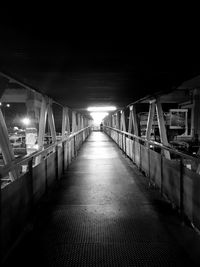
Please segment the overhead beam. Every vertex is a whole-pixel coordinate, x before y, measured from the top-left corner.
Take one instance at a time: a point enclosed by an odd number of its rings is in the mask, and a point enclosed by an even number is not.
[[[165,94],[164,93],[159,95],[160,103],[181,103],[187,101],[188,101],[188,90],[175,90],[175,91]],[[142,99],[140,103],[148,103],[152,100],[156,98],[152,95],[153,96],[146,97],[143,101]]]

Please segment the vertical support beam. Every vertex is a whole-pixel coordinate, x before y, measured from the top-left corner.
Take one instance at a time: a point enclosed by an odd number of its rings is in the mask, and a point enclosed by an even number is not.
[[[134,134],[137,136],[139,136],[138,123],[136,113],[135,105],[133,105],[132,108],[132,118],[133,122]]]
[[[62,139],[63,141],[65,137],[66,125],[67,127],[66,113],[66,107],[63,107],[62,112]]]
[[[147,122],[146,137],[147,141],[150,141],[151,137],[151,133],[153,122],[154,117],[155,113],[155,101],[151,102],[150,101],[149,110],[148,118]],[[150,167],[151,169],[150,162],[150,148],[149,143],[145,144],[147,145],[148,151],[148,169],[149,183],[149,187],[151,183],[151,176]]]
[[[0,146],[2,153],[4,161],[4,162],[6,165],[9,164],[15,159],[13,150],[10,143],[8,135],[8,133],[6,125],[1,109],[0,110]],[[12,171],[12,173],[10,173],[10,176],[11,180],[15,180],[17,178],[17,174],[16,171]]]
[[[46,124],[47,114],[47,98],[43,97],[42,99],[42,103],[40,111],[39,128],[38,140],[38,144],[39,150],[42,150],[44,146],[44,140]],[[38,156],[37,158],[36,156],[36,165],[40,163],[41,157],[42,156]]]
[[[115,121],[114,120],[115,116],[116,115],[112,114],[111,123],[111,127],[115,128],[113,127],[115,127]]]
[[[48,121],[50,128],[51,135],[52,139],[52,143],[55,143],[56,141],[56,131],[55,126],[54,117],[52,109],[52,102],[50,99],[47,107]]]
[[[89,126],[90,125],[91,127],[91,120],[90,120],[87,118],[85,118],[85,127]]]
[[[111,116],[110,113],[106,119],[106,121],[105,125],[107,126],[111,126]]]
[[[170,146],[169,145],[167,137],[166,129],[165,124],[163,113],[162,106],[159,100],[160,99],[157,99],[156,104],[156,109],[158,121],[159,130],[160,134],[161,143],[166,146]],[[167,159],[170,159],[170,155],[169,151],[164,150],[164,154]]]
[[[86,117],[85,119],[84,117],[84,127],[87,127],[88,126],[87,121]]]
[[[120,115],[118,111],[115,116],[115,123],[116,129],[120,129],[120,123],[121,119],[119,115]]]
[[[81,129],[85,128],[84,127],[84,118],[81,114]]]
[[[67,135],[71,134],[70,133],[70,128],[69,115],[69,111],[67,107],[63,107],[62,120],[62,139],[63,141],[65,137],[65,133],[67,130]]]
[[[77,117],[77,129],[78,131],[81,130],[81,116],[78,112]]]
[[[132,120],[131,111],[131,107],[129,107],[129,111],[128,124],[128,132],[131,133],[132,133]]]
[[[82,116],[82,126],[84,129],[86,124],[85,123],[85,118],[86,117]]]
[[[112,127],[112,115],[110,114],[108,115],[107,126]]]
[[[120,124],[120,130],[127,132],[126,131],[126,126],[125,119],[125,115],[124,111],[121,111],[121,115]]]
[[[80,113],[78,113],[77,116],[77,130],[78,132],[81,128],[81,120]],[[80,135],[79,133],[76,137],[77,145],[77,150],[79,148],[80,142]]]
[[[77,130],[76,118],[76,114],[74,110],[72,113],[72,133],[75,133]]]
[[[131,106],[130,107],[129,122],[129,127],[128,132],[131,133],[132,133],[133,130],[133,133],[137,136],[139,135],[138,126],[137,118],[136,114],[136,110],[134,105],[133,105]]]
[[[151,102],[149,107],[149,111],[147,125],[146,134],[146,138],[149,142],[151,135],[151,133],[153,122],[154,117],[155,113],[155,102]]]
[[[47,114],[47,105],[46,100],[43,96],[42,103],[40,113],[39,130],[38,138],[38,142],[39,150],[43,149],[43,144],[45,133],[46,122]]]

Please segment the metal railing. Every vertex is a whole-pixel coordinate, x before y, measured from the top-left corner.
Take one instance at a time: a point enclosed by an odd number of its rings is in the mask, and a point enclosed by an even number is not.
[[[89,135],[91,130],[89,126],[83,129],[70,135],[64,139],[48,146],[48,147],[43,150],[13,161],[12,164],[6,165],[0,168],[0,174],[2,178],[14,170],[18,173],[18,178],[11,182],[1,189],[0,193],[1,215],[0,221],[1,229],[1,249],[2,257],[5,258],[11,247],[18,237],[22,232],[33,209],[32,209],[40,200],[43,195],[52,187],[55,182],[61,178],[72,159],[76,157],[78,151],[83,143]],[[24,172],[19,171],[24,166],[26,167]]]
[[[104,126],[104,129],[107,129],[105,128],[112,130],[121,134],[125,137],[129,137],[129,138],[138,140],[138,142],[144,143],[148,146],[147,147],[151,149],[150,145],[152,145],[160,148],[162,152],[163,151],[166,150],[183,158],[186,158],[196,162],[198,164],[200,164],[200,157],[198,156],[192,155],[179,151],[176,149],[175,148],[166,146],[161,143],[152,140],[148,140],[142,137],[137,136],[133,134],[123,131],[120,130],[109,126]],[[109,133],[105,130],[105,131],[107,134]]]
[[[63,140],[56,141],[56,142],[43,149],[44,150],[37,151],[29,155],[24,156],[24,157],[13,160],[11,164],[8,164],[0,167],[0,178],[2,178],[9,174],[8,173],[18,169],[22,166],[26,166],[28,167],[26,171],[29,171],[29,168],[33,168],[34,167],[36,163],[34,164],[35,159],[40,157],[44,159],[45,160],[53,151],[54,150],[58,151],[57,150],[58,147],[63,146],[64,148],[64,144],[68,143],[73,142],[74,150],[75,153],[70,155],[70,161],[75,155],[80,146],[88,135],[90,130],[89,126],[77,132],[73,133],[68,136]],[[63,157],[63,166],[65,166],[66,165],[65,160]],[[18,171],[18,176],[20,176],[20,174]],[[73,150],[72,148],[71,153]],[[32,164],[29,163],[32,162]]]
[[[173,205],[177,207],[181,215],[188,218],[194,226],[200,229],[200,176],[198,171],[200,164],[200,158],[197,156],[192,156],[152,140],[149,141],[143,138],[127,132],[122,131],[118,129],[107,126],[104,126],[104,130],[117,144],[123,151],[149,179],[149,182],[159,187],[161,194],[165,196]],[[170,154],[170,159],[166,158],[163,151],[168,151]]]

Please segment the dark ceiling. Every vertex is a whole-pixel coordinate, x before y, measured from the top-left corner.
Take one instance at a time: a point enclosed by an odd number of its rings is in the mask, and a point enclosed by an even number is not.
[[[170,30],[164,25],[161,30],[157,27],[159,23],[149,25],[148,21],[143,28],[140,21],[135,21],[127,14],[122,17],[118,16],[107,19],[102,15],[95,20],[96,13],[91,20],[85,14],[68,17],[70,12],[59,11],[52,8],[50,12],[43,9],[39,12],[37,8],[32,8],[28,11],[4,9],[1,18],[1,31],[0,58],[1,70],[29,84],[52,97],[59,102],[70,107],[83,110],[90,105],[115,105],[120,108],[150,93],[162,90],[168,90],[177,86],[185,80],[200,74],[199,56],[186,45],[185,38],[180,29]]]

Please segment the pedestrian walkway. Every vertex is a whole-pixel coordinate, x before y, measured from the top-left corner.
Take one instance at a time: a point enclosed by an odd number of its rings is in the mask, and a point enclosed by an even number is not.
[[[8,263],[22,266],[127,266],[197,266],[200,253],[200,237],[192,228],[182,223],[176,211],[171,208],[170,204],[166,202],[160,197],[160,193],[154,187],[149,187],[148,178],[143,176],[128,158],[124,156],[114,142],[102,132],[93,132],[82,147],[76,159],[72,162],[63,178],[59,181],[53,191],[48,193],[42,202],[36,214],[33,226],[13,254]]]

